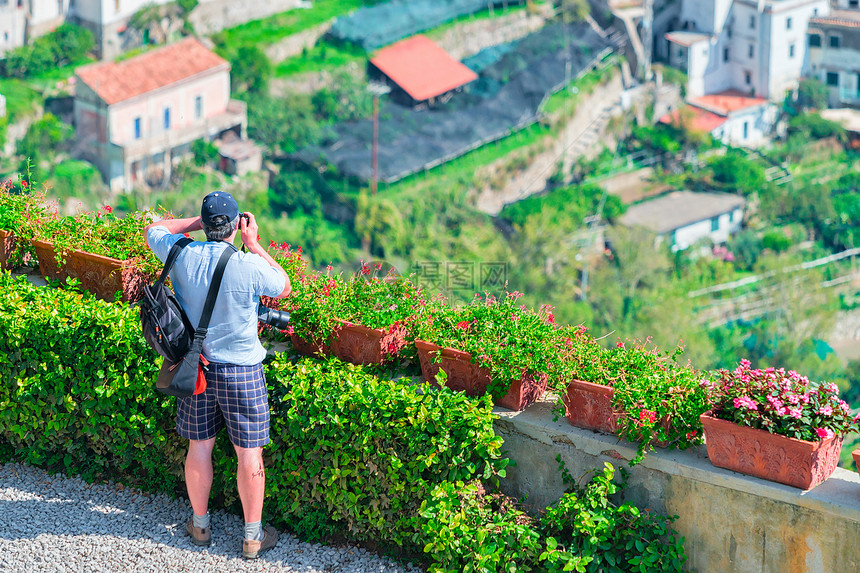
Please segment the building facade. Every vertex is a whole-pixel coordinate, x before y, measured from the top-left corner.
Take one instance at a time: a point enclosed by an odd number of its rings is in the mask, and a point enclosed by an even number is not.
[[[33,39],[51,31],[64,22],[69,21],[87,28],[93,32],[98,52],[103,59],[112,59],[127,49],[135,46],[139,38],[128,31],[128,22],[136,12],[148,5],[163,5],[173,0],[0,0],[0,56],[7,50],[24,45]],[[255,0],[199,0],[197,7],[193,10],[189,18],[198,33],[207,34],[232,26],[302,6],[310,7],[312,2],[299,0],[269,0],[262,2]]]
[[[814,18],[809,22],[808,39],[809,52],[807,74],[820,80],[829,87],[829,106],[834,107],[860,107],[860,9],[853,10],[836,10],[828,15]],[[858,8],[855,2],[849,4],[854,8]],[[847,7],[849,3],[843,2]]]
[[[7,51],[24,45],[34,38],[49,32],[65,21],[68,17],[71,0],[0,0],[0,58]]]
[[[662,49],[670,64],[685,71],[688,76],[688,94],[693,97],[734,89],[759,97],[781,102],[787,91],[795,88],[803,72],[806,55],[806,31],[810,18],[830,14],[829,0],[684,0],[673,31],[664,35],[666,44]]]
[[[230,131],[242,139],[247,125],[247,111],[244,103],[230,99],[230,68],[228,63],[192,37],[122,62],[100,62],[76,70],[76,88],[74,108],[76,131],[82,158],[89,160],[97,167],[112,190],[128,190],[135,186],[160,185],[169,179],[174,162],[191,152],[191,143],[200,139],[213,140]]]

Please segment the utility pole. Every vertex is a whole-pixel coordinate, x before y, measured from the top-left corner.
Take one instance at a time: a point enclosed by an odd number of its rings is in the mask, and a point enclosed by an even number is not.
[[[372,171],[371,180],[371,194],[377,195],[378,179],[378,159],[379,103],[379,97],[390,92],[390,87],[381,83],[370,82],[368,89],[373,94],[373,114],[372,123],[373,127],[372,142],[372,152],[371,167]]]

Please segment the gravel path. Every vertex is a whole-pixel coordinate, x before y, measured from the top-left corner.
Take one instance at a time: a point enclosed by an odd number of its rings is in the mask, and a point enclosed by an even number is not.
[[[354,547],[330,547],[299,542],[294,536],[281,532],[278,545],[255,561],[244,560],[241,556],[242,521],[239,517],[219,511],[212,514],[213,544],[210,548],[198,548],[191,544],[185,532],[185,523],[190,515],[190,504],[184,499],[175,500],[165,495],[153,495],[115,484],[89,484],[80,479],[51,475],[41,470],[20,464],[1,464],[0,469],[0,571],[5,573],[56,572],[82,573],[99,572],[249,572],[254,571],[311,573],[320,572],[419,572],[418,567],[402,566],[390,560]]]

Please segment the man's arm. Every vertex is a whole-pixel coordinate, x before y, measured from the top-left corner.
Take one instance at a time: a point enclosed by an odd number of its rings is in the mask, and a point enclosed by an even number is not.
[[[286,272],[269,254],[257,241],[258,231],[258,227],[254,215],[246,212],[248,219],[247,223],[244,217],[240,217],[239,226],[241,234],[241,238],[248,251],[256,254],[262,257],[271,266],[279,271],[285,277],[285,285],[284,289],[279,295],[273,298],[280,299],[289,295],[291,291],[291,283],[289,277]]]
[[[202,230],[201,216],[179,219],[163,219],[152,223],[146,226],[143,231],[145,237],[150,228],[157,226],[162,226],[168,229],[168,232],[172,234],[182,234],[194,231]]]

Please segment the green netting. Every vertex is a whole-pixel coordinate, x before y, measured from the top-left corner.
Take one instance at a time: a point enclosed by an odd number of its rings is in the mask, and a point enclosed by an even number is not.
[[[479,70],[479,79],[466,86],[464,92],[456,94],[446,104],[429,109],[419,110],[401,106],[386,99],[381,106],[379,126],[378,175],[381,181],[392,182],[411,174],[443,163],[533,123],[538,119],[540,107],[548,96],[562,88],[567,81],[593,66],[611,48],[610,43],[585,23],[569,25],[553,24],[489,55],[476,57],[475,62],[494,62]],[[311,165],[328,164],[335,166],[340,173],[366,181],[371,178],[372,121],[365,120],[334,125],[328,139],[321,144],[300,150],[294,157]]]
[[[514,0],[501,1],[493,0],[392,0],[384,4],[362,8],[347,16],[339,18],[332,27],[330,34],[337,39],[358,44],[368,51],[376,49],[415,34],[438,26],[459,17],[476,13],[492,7],[522,3]]]

